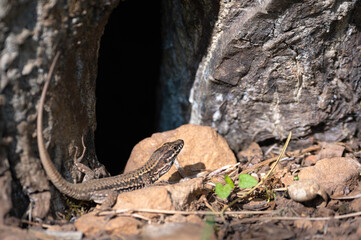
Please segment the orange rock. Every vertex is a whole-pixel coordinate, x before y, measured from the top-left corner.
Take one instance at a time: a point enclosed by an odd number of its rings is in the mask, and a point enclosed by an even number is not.
[[[175,184],[170,184],[165,186],[171,198],[173,206],[177,209],[185,209],[185,208],[189,209],[192,202],[203,193],[204,189],[203,180],[202,178],[196,178],[192,179]]]
[[[167,217],[165,220],[166,223],[175,222],[179,223],[184,222],[193,223],[201,225],[204,224],[204,220],[199,216],[195,215],[190,215],[174,214],[174,215]]]
[[[117,201],[113,208],[117,210],[122,209],[131,209],[138,208],[147,209],[170,210],[175,210],[172,204],[172,200],[169,195],[167,189],[163,186],[153,186],[151,187],[145,188],[130,192],[125,192],[118,195]]]
[[[74,224],[77,229],[82,232],[86,235],[91,235],[106,231],[108,233],[111,235],[116,234],[126,234],[130,235],[139,233],[139,227],[144,224],[140,221],[131,217],[117,217],[109,220],[104,217],[95,216],[95,212],[91,212],[80,217]]]
[[[138,143],[133,149],[124,172],[128,172],[142,166],[149,158],[155,149],[156,149],[166,142],[173,141],[177,139],[183,139],[185,144],[183,149],[178,156],[178,160],[180,164],[184,169],[184,174],[187,176],[193,176],[200,172],[207,170],[214,170],[223,166],[236,163],[236,158],[223,137],[218,134],[215,130],[210,127],[189,124],[185,124],[174,130],[154,134],[149,138],[147,138]],[[180,176],[175,167],[172,167],[172,169],[160,179],[167,180],[176,181],[180,179]]]
[[[201,193],[203,189],[203,182],[201,178],[197,178],[175,184],[170,184],[159,186],[152,186],[130,192],[126,192],[119,194],[116,204],[113,208],[114,210],[129,209],[141,209],[164,210],[169,210],[182,209]],[[139,227],[143,225],[142,222],[133,218],[117,216],[108,221],[104,216],[95,216],[95,212],[91,212],[80,217],[75,223],[75,227],[86,235],[92,235],[104,231],[112,235],[117,234],[139,234]],[[148,218],[158,214],[139,212],[138,215]]]
[[[140,231],[140,227],[144,225],[143,224],[142,222],[133,217],[127,217],[121,216],[123,217],[117,217],[108,221],[104,226],[104,230],[111,235],[121,235],[125,234],[129,235],[138,234]]]
[[[144,224],[140,221],[132,217],[117,216],[109,220],[103,216],[95,216],[96,211],[85,214],[80,217],[74,224],[78,231],[82,232],[87,236],[96,234],[102,232],[107,232],[109,235],[126,234],[130,235],[135,234],[139,234],[139,229]],[[153,192],[157,194],[161,193],[160,198],[155,198],[150,193],[153,191],[143,191],[151,189],[151,188],[147,189],[143,189],[121,194],[114,209],[139,208],[146,208],[151,206],[151,209],[160,209],[156,207],[163,207],[164,205],[157,205],[161,204],[160,199],[161,199],[167,208],[171,208],[170,198],[165,196],[166,192],[166,188],[158,191]],[[140,207],[140,202],[145,201],[145,206]],[[147,218],[150,214],[139,213]],[[157,206],[152,206],[151,201],[153,200]],[[138,198],[136,200],[132,201],[133,196]],[[149,199],[147,199],[148,195],[143,194],[150,194]]]
[[[113,209],[117,210],[124,209],[135,209],[139,208],[144,209],[170,210],[181,209],[185,208],[191,201],[202,193],[203,189],[203,180],[200,178],[190,179],[190,180],[174,184],[166,184],[161,186],[157,186],[157,185],[145,188],[130,192],[125,192],[118,195],[117,201],[113,208]]]
[[[161,240],[170,239],[174,240],[197,239],[209,239],[211,240],[216,239],[212,225],[198,224],[184,222],[182,223],[167,223],[159,225],[157,224],[153,224],[147,225],[143,228],[141,233],[142,239],[155,240]]]

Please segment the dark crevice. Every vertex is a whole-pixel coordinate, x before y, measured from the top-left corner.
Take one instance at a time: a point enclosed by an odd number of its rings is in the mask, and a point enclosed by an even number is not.
[[[278,144],[282,142],[278,140],[277,140],[274,138],[269,138],[267,139],[266,139],[262,141],[258,142],[259,146],[262,147],[266,146],[270,146],[276,143],[278,143]]]
[[[101,40],[98,63],[98,74],[96,86],[97,106],[96,104],[97,128],[95,135],[95,146],[98,158],[105,166],[112,175],[121,173],[128,159],[133,146],[141,140],[151,135],[155,130],[157,124],[156,91],[159,77],[160,51],[160,3],[151,1],[127,1],[120,3],[118,7],[112,12]]]

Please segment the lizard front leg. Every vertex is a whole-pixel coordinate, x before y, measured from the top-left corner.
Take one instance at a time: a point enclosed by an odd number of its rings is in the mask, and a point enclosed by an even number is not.
[[[186,176],[185,176],[183,167],[181,166],[177,158],[176,158],[174,162],[174,166],[175,166],[178,172],[181,176],[182,178],[186,178]]]

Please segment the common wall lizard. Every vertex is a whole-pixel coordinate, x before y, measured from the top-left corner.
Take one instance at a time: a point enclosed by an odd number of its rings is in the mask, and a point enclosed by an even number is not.
[[[111,177],[90,180],[82,183],[74,184],[65,180],[57,170],[51,160],[44,143],[42,124],[43,114],[43,110],[46,94],[59,54],[58,52],[53,61],[46,79],[41,96],[37,112],[37,135],[38,147],[42,164],[48,177],[58,190],[62,193],[75,199],[81,200],[92,201],[102,204],[102,207],[109,207],[115,203],[118,193],[126,191],[130,191],[144,187],[153,183],[168,171],[172,166],[184,144],[183,140],[179,139],[175,141],[165,143],[153,153],[148,161],[140,168],[131,172]]]

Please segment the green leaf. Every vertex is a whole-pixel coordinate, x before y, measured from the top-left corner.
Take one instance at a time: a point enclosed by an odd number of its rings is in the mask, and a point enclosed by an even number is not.
[[[252,188],[254,186],[258,183],[257,180],[253,177],[247,174],[242,173],[242,174],[239,175],[239,187],[243,189],[250,188]]]
[[[225,199],[231,194],[232,190],[232,186],[229,184],[228,183],[223,186],[221,183],[216,183],[215,190],[216,194],[222,199]]]
[[[235,186],[231,178],[227,175],[225,175],[225,182],[231,186],[233,188],[231,189],[235,188]]]

